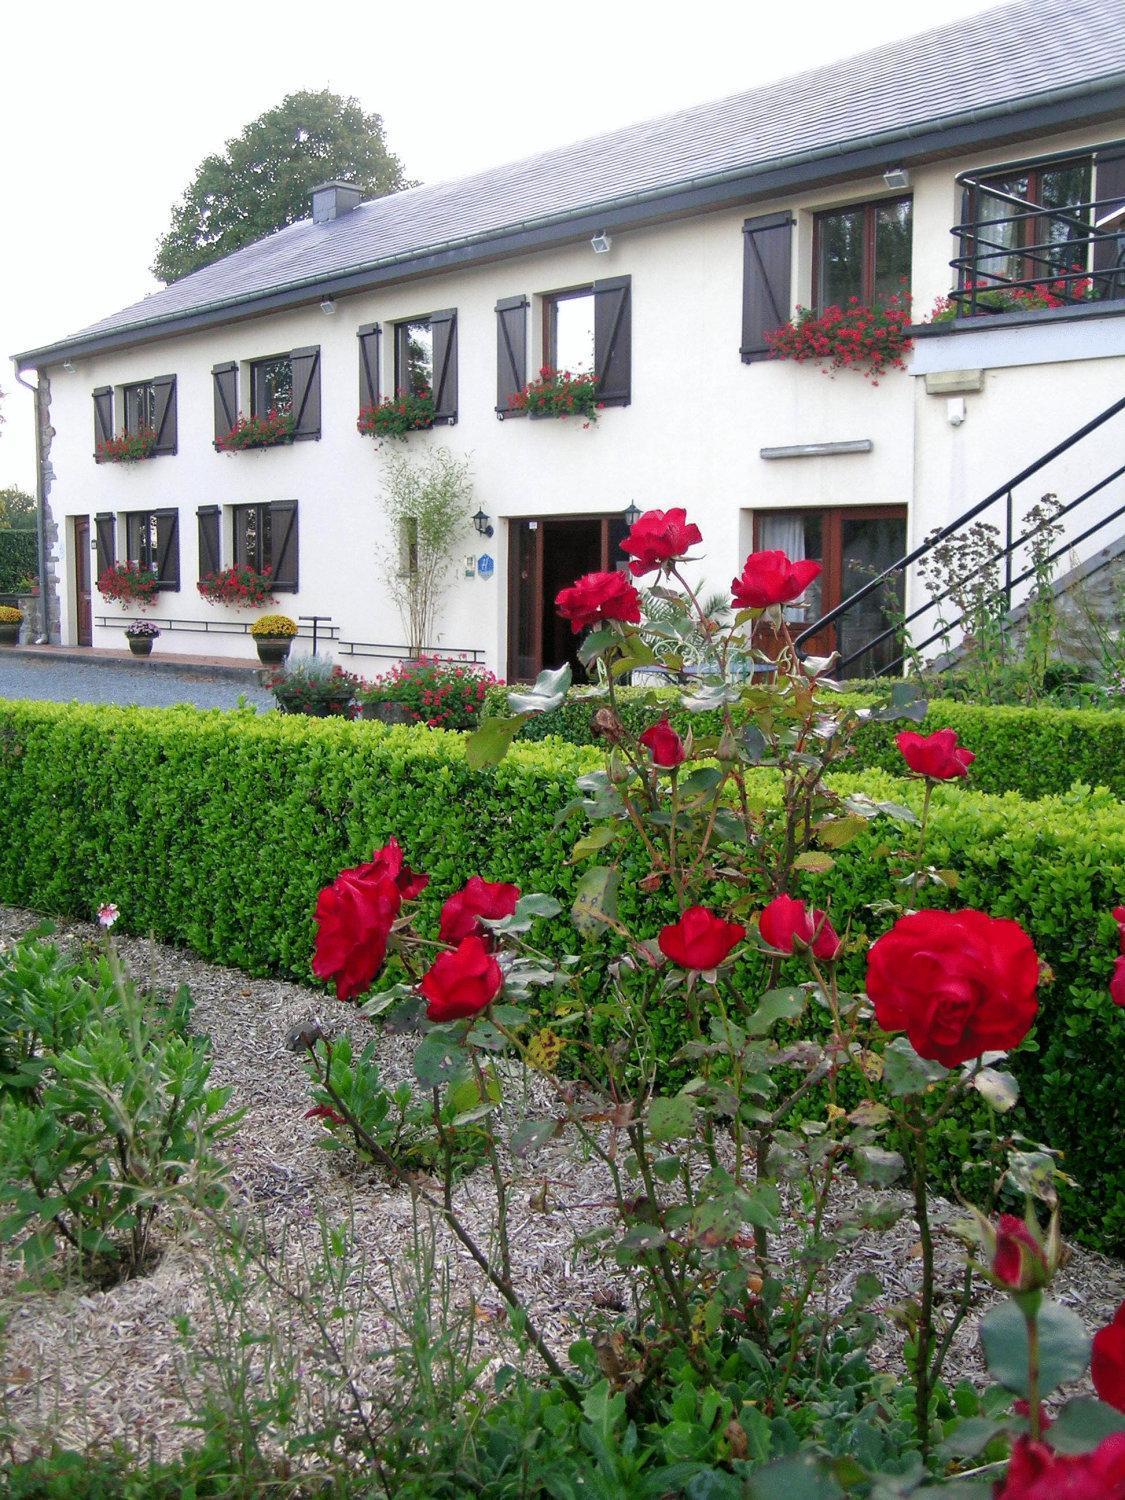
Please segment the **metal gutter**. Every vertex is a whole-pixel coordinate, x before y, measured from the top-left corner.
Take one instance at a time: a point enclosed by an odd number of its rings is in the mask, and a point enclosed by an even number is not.
[[[34,385],[23,376],[20,365],[13,359],[14,370],[16,381],[32,393],[34,408],[36,469],[36,510],[37,556],[41,621],[37,644],[46,642],[49,638],[50,629],[45,528],[45,504],[44,463],[42,447],[43,414],[40,409],[41,393],[39,385]]]
[[[691,178],[550,215],[541,215],[491,230],[282,284],[259,292],[220,299],[187,310],[52,344],[14,356],[18,368],[109,351],[306,304],[328,295],[337,296],[542,249],[598,231],[632,228],[865,175],[887,166],[886,148],[910,143],[910,150],[896,152],[896,164],[912,165],[986,145],[997,147],[1037,131],[1091,124],[1125,110],[1125,75],[1116,73],[1092,84],[1087,82],[842,143],[814,148],[783,159]],[[1089,107],[1075,113],[1074,101],[1085,100]]]

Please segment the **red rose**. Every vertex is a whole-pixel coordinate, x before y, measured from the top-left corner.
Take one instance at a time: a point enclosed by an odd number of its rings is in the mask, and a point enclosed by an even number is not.
[[[782,550],[754,552],[746,560],[741,576],[731,582],[733,602],[737,609],[762,608],[791,602],[800,597],[821,571],[821,564],[809,559],[792,562]]]
[[[473,876],[460,891],[447,899],[441,909],[439,936],[441,941],[455,945],[472,934],[482,938],[490,936],[478,919],[498,920],[513,914],[520,895],[520,888],[513,884],[487,882],[479,876]]]
[[[667,511],[655,510],[646,512],[638,519],[621,545],[623,551],[634,555],[628,567],[634,576],[639,577],[686,553],[691,546],[703,540],[697,525],[686,523],[686,509],[674,508]]]
[[[996,1277],[1014,1290],[1025,1291],[1041,1287],[1046,1283],[1047,1263],[1042,1247],[1036,1240],[1025,1221],[1011,1214],[1000,1214],[996,1235],[996,1245],[991,1268]]]
[[[1094,1334],[1091,1361],[1091,1375],[1095,1389],[1101,1400],[1125,1413],[1125,1301],[1118,1308],[1112,1322]]]
[[[402,897],[398,887],[391,878],[364,878],[362,872],[370,867],[361,866],[341,873],[331,885],[319,893],[315,915],[318,929],[312,969],[315,975],[324,980],[335,978],[338,1000],[350,999],[367,990],[384,963],[389,933],[398,913]]]
[[[1110,979],[1109,990],[1110,996],[1114,1003],[1125,1008],[1125,952],[1116,959],[1113,974]]]
[[[759,921],[759,931],[764,941],[776,950],[789,954],[793,954],[795,941],[812,950],[815,957],[830,961],[837,957],[841,944],[823,910],[815,909],[811,911],[801,902],[782,894],[773,900],[762,911]]]
[[[1093,1452],[1076,1455],[1056,1454],[1046,1443],[1033,1441],[1026,1435],[1019,1436],[1013,1449],[1006,1478],[995,1490],[995,1500],[1125,1500],[1125,1433],[1115,1433],[1105,1439]]]
[[[394,881],[404,899],[412,899],[419,895],[429,882],[429,875],[415,873],[404,861],[403,852],[396,838],[392,836],[383,848],[374,852],[371,863],[357,868],[364,878],[390,878]]]
[[[666,714],[661,719],[640,735],[640,741],[651,753],[654,766],[663,769],[673,769],[681,764],[686,757],[683,742],[678,733],[671,727]]]
[[[949,727],[926,736],[910,731],[901,732],[895,736],[896,744],[910,768],[918,774],[936,780],[947,780],[966,776],[970,765],[976,758],[974,753],[957,745],[956,732]]]
[[[1038,959],[1029,937],[1017,923],[974,911],[922,911],[904,916],[868,950],[867,987],[880,1026],[886,1031],[905,1030],[917,1054],[951,1068],[990,1050],[1007,1050],[1017,1045],[1029,1031],[1037,1010]]]
[[[682,968],[703,971],[716,968],[746,935],[746,928],[740,924],[727,922],[699,905],[688,909],[677,923],[663,927],[658,937],[658,945],[666,957]]]
[[[435,1022],[444,1022],[476,1015],[495,999],[502,986],[502,975],[499,965],[481,938],[474,935],[465,938],[456,949],[441,953],[423,978],[419,987],[428,1002],[427,1018]]]
[[[636,624],[640,622],[640,599],[636,590],[624,574],[616,571],[592,573],[580,577],[573,586],[562,590],[556,597],[556,608],[560,616],[571,621],[572,632],[576,633],[599,620],[613,620]]]

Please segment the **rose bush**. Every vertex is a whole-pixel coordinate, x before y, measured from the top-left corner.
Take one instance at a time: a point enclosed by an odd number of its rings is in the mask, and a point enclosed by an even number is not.
[[[916,774],[935,780],[947,780],[966,776],[976,756],[970,751],[957,745],[957,734],[951,729],[943,729],[926,736],[910,731],[903,731],[896,735],[895,741],[907,764]]]

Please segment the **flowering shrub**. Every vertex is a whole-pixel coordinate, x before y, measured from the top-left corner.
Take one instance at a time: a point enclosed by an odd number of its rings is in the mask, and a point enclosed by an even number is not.
[[[879,1292],[875,1281],[840,1315],[817,1311],[813,1298],[844,1246],[878,1232],[898,1211],[879,1191],[904,1177],[919,1235],[916,1285],[903,1313],[908,1388],[870,1419],[880,1436],[847,1450],[848,1486],[873,1494],[883,1459],[937,1477],[963,1469],[955,1413],[987,1419],[982,1442],[1016,1443],[1004,1494],[1024,1496],[1021,1463],[1116,1473],[1111,1416],[1076,1411],[1057,1452],[1040,1409],[1051,1388],[1084,1372],[1090,1343],[1073,1311],[1044,1297],[1061,1259],[1056,1153],[1031,1144],[1005,1121],[975,1135],[961,1191],[981,1199],[971,1231],[978,1275],[1006,1297],[981,1325],[986,1360],[1001,1390],[951,1405],[940,1384],[948,1347],[974,1301],[972,1261],[960,1297],[939,1309],[934,1285],[933,1146],[943,1122],[987,1109],[999,1123],[1020,1101],[1003,1055],[1023,1044],[1038,1016],[1041,968],[1032,940],[1017,922],[976,909],[914,910],[923,891],[953,904],[958,876],[925,863],[934,785],[961,782],[971,764],[952,736],[902,762],[926,787],[922,811],[834,790],[825,779],[870,713],[820,694],[818,679],[830,663],[798,657],[781,606],[803,579],[786,557],[743,569],[771,601],[706,610],[676,557],[665,557],[667,611],[651,622],[624,576],[597,573],[556,600],[577,631],[592,625],[578,655],[601,685],[590,696],[606,751],[602,770],[585,770],[560,821],[581,820],[571,858],[582,870],[570,915],[578,938],[554,959],[533,928],[560,913],[557,900],[466,872],[443,906],[437,941],[419,931],[410,893],[422,889],[393,841],[326,889],[313,969],[355,999],[394,961],[393,981],[363,1007],[369,1015],[402,1006],[404,1024],[425,1015],[413,1071],[438,1104],[463,1080],[492,1078],[512,1095],[503,1113],[484,1086],[474,1116],[488,1135],[495,1252],[460,1214],[448,1178],[436,1187],[410,1177],[392,1153],[369,1154],[451,1230],[505,1302],[565,1398],[587,1412],[619,1396],[632,1424],[663,1420],[682,1392],[723,1392],[763,1417],[756,1449],[737,1420],[715,1457],[730,1493],[840,1495],[832,1477],[830,1404],[841,1397],[823,1357],[842,1315],[850,1361],[858,1368],[879,1324],[859,1310]],[[600,1172],[605,1228],[572,1248],[627,1276],[632,1315],[592,1317],[588,1332],[608,1355],[597,1373],[563,1366],[511,1272],[508,1230],[512,1185],[498,1152],[525,1159],[563,1136]],[[899,897],[872,910],[865,985],[846,984],[847,956],[867,940],[808,899],[805,884],[877,823]],[[618,715],[615,683],[668,634],[707,645],[681,701],[688,714],[718,714],[718,733],[681,735],[663,720],[641,736]],[[508,716],[487,718],[467,741],[469,765],[480,772],[500,761],[523,721],[561,706],[570,689],[567,666],[510,695]],[[731,672],[763,624],[781,644],[775,682],[746,684]],[[674,1014],[687,1037],[668,1070],[653,1045],[653,1032]],[[1116,1331],[1100,1345],[1101,1401],[1112,1406],[1119,1353]],[[763,806],[754,780],[765,765],[780,779],[780,801]],[[769,961],[764,987],[743,983],[747,954]],[[551,1104],[536,1108],[521,1069],[541,1075]],[[800,1460],[778,1459],[748,1491],[738,1486],[779,1451],[790,1455],[805,1442]],[[778,1244],[783,1219],[798,1232],[796,1255]],[[657,1490],[674,1492],[700,1471],[687,1467]],[[833,1195],[840,1174],[854,1178],[858,1193]],[[330,1101],[362,1144],[358,1120]]]
[[[361,410],[357,423],[360,434],[378,437],[402,437],[413,431],[433,428],[435,413],[433,398],[428,390],[420,390],[384,400]]]
[[[135,432],[125,433],[97,444],[96,449],[96,462],[116,462],[131,463],[147,459],[152,455],[156,442],[156,431],[150,427],[140,427]]]
[[[951,294],[937,298],[926,323],[941,324],[978,313],[996,313],[1012,311],[1029,311],[1066,306],[1094,299],[1097,290],[1090,278],[1082,277],[1073,281],[1058,280],[1038,282],[1028,286],[1005,287],[986,282],[967,282],[963,292],[957,295]]]
[[[911,317],[908,296],[891,295],[881,306],[869,307],[853,296],[844,308],[833,303],[818,314],[812,309],[798,306],[795,319],[765,336],[772,357],[800,362],[824,362],[828,374],[844,369],[859,369],[873,385],[890,368],[905,369],[904,356],[914,347],[908,331]]]
[[[272,638],[285,637],[289,638],[297,636],[298,626],[292,618],[284,614],[270,613],[260,617],[250,625],[250,636]]]
[[[232,605],[237,608],[258,608],[275,601],[271,589],[271,570],[268,566],[260,572],[244,565],[235,565],[205,575],[197,583],[198,592],[208,603]]]
[[[584,418],[583,426],[587,427],[597,419],[597,414],[605,405],[597,400],[597,377],[592,373],[573,374],[569,371],[557,371],[548,366],[540,368],[538,376],[509,397],[508,409],[536,416],[550,416],[562,419],[576,415]]]
[[[215,439],[215,447],[221,452],[235,452],[248,449],[263,448],[291,443],[294,435],[295,421],[292,412],[272,408],[264,415],[247,417],[240,413],[234,427],[225,435]]]
[[[130,639],[154,639],[160,636],[161,632],[154,622],[146,620],[137,620],[132,622],[125,628],[124,635]]]
[[[133,562],[119,562],[104,568],[97,581],[98,590],[105,597],[126,606],[136,604],[143,608],[154,602],[158,591],[159,578],[155,570]]]
[[[404,705],[409,721],[450,730],[466,730],[476,726],[487,691],[498,682],[491,672],[475,666],[434,658],[421,657],[416,661],[402,663],[363,686],[358,693],[360,702],[368,704],[393,703]]]
[[[17,607],[5,605],[0,605],[0,624],[18,624],[22,622],[23,618],[23,613]]]
[[[267,685],[274,694],[280,712],[317,717],[347,716],[352,710],[361,680],[323,657],[308,657],[288,667],[271,678]]]

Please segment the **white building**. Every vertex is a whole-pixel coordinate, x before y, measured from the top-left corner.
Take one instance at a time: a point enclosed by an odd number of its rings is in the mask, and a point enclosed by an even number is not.
[[[824,69],[473,176],[360,204],[356,190],[332,183],[315,195],[312,215],[59,343],[15,357],[38,380],[47,570],[56,594],[53,640],[119,648],[125,615],[94,589],[98,567],[115,558],[152,561],[162,576],[155,618],[171,651],[253,656],[246,613],[205,603],[194,586],[202,573],[237,560],[273,565],[279,607],[295,616],[327,616],[335,652],[401,654],[404,630],[380,582],[375,554],[388,540],[379,496],[387,450],[356,429],[360,407],[409,387],[422,363],[435,388],[435,428],[403,438],[408,451],[439,443],[472,457],[476,499],[494,534],[467,531],[431,647],[471,653],[504,676],[526,677],[571,649],[551,600],[576,574],[615,564],[625,508],[684,506],[703,531],[707,585],[724,590],[755,544],[823,559],[822,612],[1125,396],[1125,28],[1118,0],[1037,0],[988,12]],[[918,330],[907,367],[872,384],[857,373],[767,358],[764,335],[802,306],[877,299],[908,285],[919,321],[944,294],[961,291],[960,317]],[[1068,501],[1097,486],[1066,518],[1078,560],[1121,545],[1124,461],[1125,413],[1105,422],[1013,492],[1014,525],[1046,489]],[[542,366],[592,363],[605,406],[595,422],[513,419],[507,398]],[[294,442],[233,455],[215,449],[238,415],[292,399]],[[152,458],[132,465],[95,461],[96,443],[151,422],[159,434]],[[885,627],[878,610],[846,616],[838,638],[845,655]],[[1005,288],[999,313],[974,298],[972,283]],[[387,664],[368,654],[355,667],[370,674]],[[856,669],[893,655],[888,641]],[[923,598],[911,573],[906,608]],[[1003,500],[986,515],[1004,529]]]

